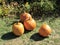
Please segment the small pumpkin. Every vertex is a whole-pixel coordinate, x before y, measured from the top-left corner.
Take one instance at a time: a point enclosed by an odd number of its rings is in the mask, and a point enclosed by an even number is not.
[[[25,12],[20,15],[20,19],[23,23],[24,21],[25,20],[33,17],[28,13]]]
[[[28,19],[30,20],[25,20],[24,23],[25,29],[28,30],[34,30],[32,29],[36,28],[36,21],[33,19]]]
[[[24,27],[22,23],[18,22],[19,23],[14,23],[12,27],[12,30],[15,35],[18,36],[22,35],[24,32]]]
[[[44,37],[49,36],[47,35],[51,34],[51,27],[50,29],[49,25],[45,24],[43,24],[39,30],[39,34]]]

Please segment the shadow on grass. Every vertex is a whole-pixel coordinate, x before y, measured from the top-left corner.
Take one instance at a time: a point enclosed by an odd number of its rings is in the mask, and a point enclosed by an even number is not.
[[[24,34],[31,32],[33,30],[26,30],[26,28],[24,33],[26,33]]]
[[[19,36],[15,36],[12,32],[11,32],[4,34],[1,38],[1,39],[6,40],[14,39],[18,37]]]
[[[35,41],[40,41],[46,38],[49,38],[47,37],[43,37],[37,33],[34,34],[29,38]]]

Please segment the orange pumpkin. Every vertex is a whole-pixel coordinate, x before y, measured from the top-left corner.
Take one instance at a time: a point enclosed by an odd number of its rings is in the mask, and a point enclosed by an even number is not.
[[[24,22],[24,20],[31,18],[33,17],[28,13],[25,12],[21,14],[20,17],[21,21]]]
[[[19,23],[14,23],[12,27],[13,33],[17,36],[19,36],[23,34],[24,32],[24,28],[23,24],[18,22]]]
[[[50,29],[49,25],[45,24],[43,24],[39,30],[39,34],[44,37],[49,36],[47,35],[51,34],[51,27]]]
[[[36,23],[34,19],[28,19],[30,20],[26,20],[24,21],[24,25],[26,29],[27,30],[34,30],[32,29],[36,28]]]

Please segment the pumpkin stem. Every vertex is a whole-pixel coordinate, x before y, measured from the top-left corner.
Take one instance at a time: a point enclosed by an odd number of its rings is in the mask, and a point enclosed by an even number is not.
[[[20,23],[21,22],[17,21],[16,24]]]
[[[18,25],[18,22],[15,24]]]
[[[47,24],[45,21],[43,24]]]
[[[23,13],[26,13],[26,11],[23,11]]]

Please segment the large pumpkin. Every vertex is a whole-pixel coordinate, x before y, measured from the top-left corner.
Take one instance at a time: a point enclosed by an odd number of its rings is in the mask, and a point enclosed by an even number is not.
[[[23,24],[18,22],[19,23],[14,23],[12,27],[13,33],[17,36],[19,36],[23,34],[24,32],[24,28]]]
[[[49,36],[47,35],[51,34],[51,27],[50,29],[49,25],[45,24],[43,24],[39,30],[39,34],[44,37]]]
[[[25,20],[24,23],[25,29],[28,30],[34,30],[32,29],[36,28],[36,23],[34,19],[28,19],[30,20]]]
[[[33,17],[28,13],[25,12],[20,15],[20,19],[23,23],[24,21],[25,20]]]

